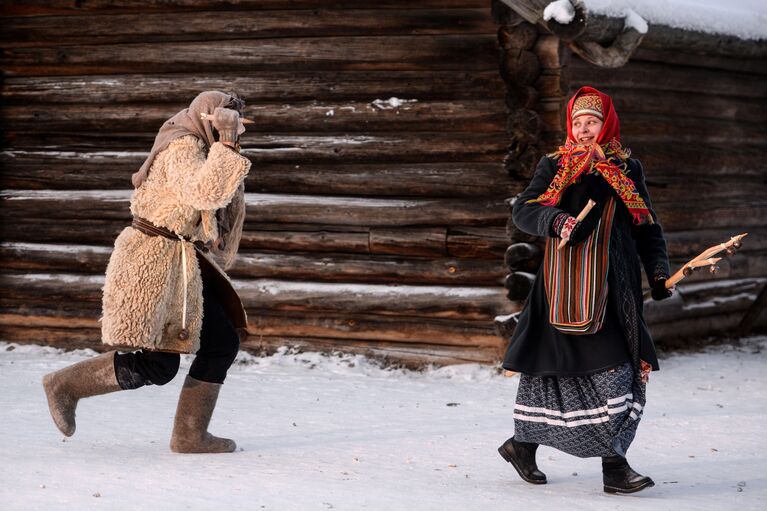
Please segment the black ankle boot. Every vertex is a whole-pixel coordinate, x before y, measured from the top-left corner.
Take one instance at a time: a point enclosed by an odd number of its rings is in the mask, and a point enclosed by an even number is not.
[[[539,471],[536,462],[535,457],[538,444],[515,441],[513,437],[505,442],[498,450],[501,456],[514,467],[522,479],[527,482],[533,484],[547,484],[546,475]]]
[[[624,457],[618,456],[611,457],[602,457],[604,491],[608,493],[621,493],[625,494],[637,492],[650,487],[654,486],[654,481],[649,477],[640,475],[631,468]]]

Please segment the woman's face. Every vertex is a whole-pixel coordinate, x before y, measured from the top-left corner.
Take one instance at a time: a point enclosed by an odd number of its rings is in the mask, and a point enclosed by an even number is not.
[[[573,136],[578,144],[588,144],[595,143],[603,125],[603,121],[595,116],[586,114],[576,117],[572,122],[571,128]]]

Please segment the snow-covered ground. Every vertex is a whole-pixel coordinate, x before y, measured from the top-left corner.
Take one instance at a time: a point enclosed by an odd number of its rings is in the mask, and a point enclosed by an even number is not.
[[[701,354],[671,356],[662,360],[662,372],[653,373],[645,416],[628,457],[634,468],[655,478],[656,487],[631,496],[613,496],[602,493],[599,459],[577,459],[548,448],[539,449],[539,463],[550,484],[536,487],[523,482],[495,450],[513,431],[512,411],[518,379],[502,377],[493,368],[474,366],[453,367],[419,373],[383,370],[361,357],[325,357],[315,354],[283,354],[261,359],[242,355],[223,389],[210,431],[236,439],[242,450],[229,455],[177,455],[167,448],[178,393],[188,361],[172,384],[85,399],[79,405],[77,434],[65,442],[49,417],[40,381],[44,374],[91,355],[87,353],[64,353],[48,348],[0,344],[0,508],[4,510],[180,510],[185,509],[270,510],[581,510],[767,510],[767,337],[746,339],[740,347],[717,348]]]

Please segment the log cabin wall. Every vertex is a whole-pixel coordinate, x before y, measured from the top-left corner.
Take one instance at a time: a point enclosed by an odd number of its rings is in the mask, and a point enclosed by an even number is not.
[[[254,350],[292,344],[308,349],[365,352],[408,364],[498,360],[504,341],[493,333],[492,318],[515,310],[505,296],[503,258],[509,240],[505,231],[508,210],[503,200],[521,191],[522,181],[510,180],[501,162],[507,151],[505,88],[498,71],[497,30],[487,0],[386,0],[377,2],[276,0],[202,1],[54,1],[2,6],[3,133],[0,268],[3,291],[0,301],[0,338],[7,341],[43,343],[65,348],[100,347],[99,316],[103,275],[114,238],[129,222],[130,175],[141,165],[162,122],[187,104],[200,90],[236,90],[247,102],[246,115],[256,121],[242,138],[243,151],[254,163],[246,183],[247,217],[239,261],[230,272],[248,310],[252,335],[243,347]]]
[[[648,188],[667,237],[672,272],[710,246],[726,241],[733,235],[749,232],[741,250],[721,261],[715,277],[703,270],[685,279],[671,300],[646,303],[645,317],[661,347],[685,346],[710,336],[732,336],[767,327],[765,288],[767,281],[767,177],[764,159],[767,143],[767,44],[721,38],[712,46],[712,38],[693,33],[681,34],[662,27],[653,29],[625,66],[615,69],[598,67],[572,54],[567,44],[546,30],[529,23],[501,2],[493,4],[509,71],[507,75],[511,148],[505,166],[518,181],[528,182],[541,155],[554,150],[565,137],[564,112],[567,98],[584,85],[591,85],[611,95],[621,119],[621,140],[642,162],[646,172]],[[541,260],[542,242],[519,233],[510,221],[508,231],[513,242],[506,254],[506,263],[511,272],[507,279],[511,299],[520,303],[526,296]],[[500,334],[508,336],[513,329],[513,321],[497,324]],[[591,25],[610,25],[604,20],[588,20]],[[521,84],[515,76],[526,76]]]

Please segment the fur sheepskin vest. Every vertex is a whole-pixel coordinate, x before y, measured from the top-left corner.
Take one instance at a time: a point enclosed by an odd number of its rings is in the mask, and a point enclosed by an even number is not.
[[[107,269],[103,295],[102,340],[105,344],[133,349],[143,348],[158,351],[194,353],[199,349],[202,318],[202,278],[196,250],[192,242],[171,240],[160,236],[150,236],[127,226],[117,238]],[[175,140],[155,158],[147,180],[131,195],[131,213],[194,241],[210,242],[218,237],[215,211],[229,203],[250,169],[251,161],[217,141],[207,152],[203,142],[191,134]],[[180,335],[184,313],[184,272],[186,272],[186,328],[189,336]],[[222,279],[229,280],[223,272],[211,259],[206,258]]]

